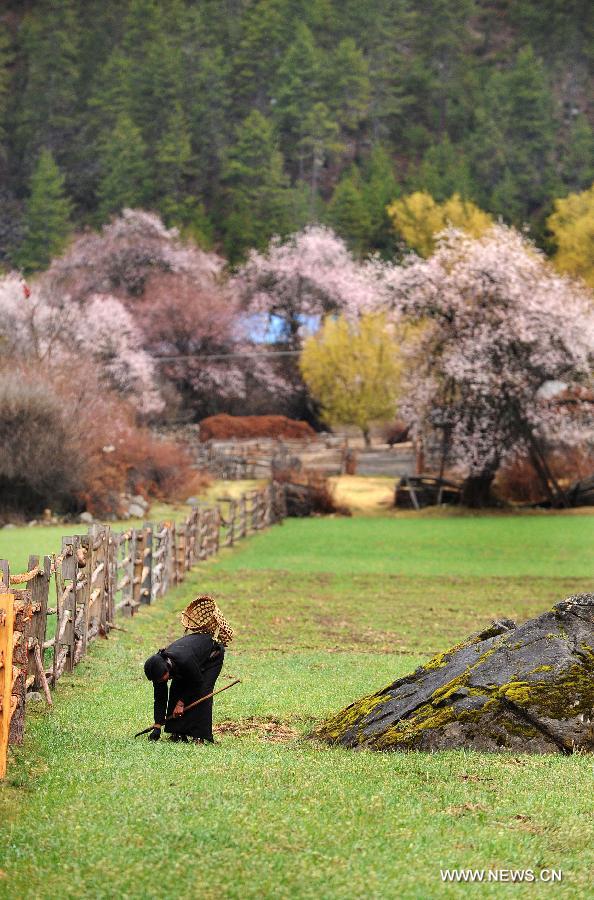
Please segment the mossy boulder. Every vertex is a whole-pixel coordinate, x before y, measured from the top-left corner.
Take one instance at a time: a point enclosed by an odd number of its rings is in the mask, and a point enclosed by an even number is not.
[[[511,620],[499,621],[425,664],[409,675],[353,703],[321,724],[312,737],[350,748],[380,750],[436,750],[467,748],[488,751],[556,752],[569,753],[579,750],[594,751],[594,594],[580,594],[560,602],[548,612],[517,627]]]

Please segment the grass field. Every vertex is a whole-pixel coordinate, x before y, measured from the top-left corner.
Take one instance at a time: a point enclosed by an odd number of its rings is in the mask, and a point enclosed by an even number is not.
[[[76,673],[61,680],[53,713],[30,708],[26,744],[13,755],[6,786],[0,790],[0,897],[136,897],[426,898],[461,895],[478,890],[484,895],[589,897],[594,873],[591,757],[538,757],[452,752],[431,755],[358,753],[312,744],[305,736],[319,718],[415,667],[419,662],[499,615],[525,619],[569,593],[593,588],[594,516],[551,516],[293,520],[253,538],[200,569],[157,606],[146,609],[106,642],[97,642]],[[238,632],[223,672],[244,679],[214,706],[220,741],[213,748],[135,741],[131,734],[151,721],[151,690],[142,673],[143,658],[179,633],[176,614],[196,590],[214,592]],[[563,869],[562,884],[482,885],[481,889],[441,883],[439,869],[458,867]]]

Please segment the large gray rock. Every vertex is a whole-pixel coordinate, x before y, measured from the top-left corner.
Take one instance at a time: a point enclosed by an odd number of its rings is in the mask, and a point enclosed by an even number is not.
[[[570,753],[577,749],[594,751],[594,594],[580,594],[558,603],[552,610],[518,627],[510,619],[495,623],[445,653],[436,656],[413,673],[347,707],[317,727],[313,737],[352,748],[380,750],[433,750],[468,748],[486,751],[562,752]]]
[[[138,518],[143,518],[145,514],[146,510],[144,506],[141,506],[135,502],[131,502],[128,507],[127,513],[129,517]]]

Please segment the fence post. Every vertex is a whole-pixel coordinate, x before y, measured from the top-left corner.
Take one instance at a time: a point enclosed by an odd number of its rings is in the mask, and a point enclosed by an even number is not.
[[[124,543],[124,558],[122,561],[122,566],[124,573],[122,591],[122,610],[125,616],[130,617],[133,613],[133,590],[134,568],[136,548],[136,533],[134,529],[128,529]]]
[[[177,584],[177,539],[176,526],[174,522],[173,522],[168,525],[169,539],[169,575],[171,584]]]
[[[176,527],[176,583],[181,583],[185,578],[185,565],[186,543],[186,534],[184,526],[180,525],[178,530]]]
[[[33,616],[30,629],[28,674],[33,677],[32,686],[36,689],[44,687],[43,682],[45,678],[42,670],[40,671],[36,662],[36,646],[43,657],[43,647],[46,636],[48,599],[51,574],[51,560],[49,556],[45,556],[43,560],[43,569],[28,583],[31,591],[32,612]],[[28,561],[28,570],[30,571],[39,566],[39,557],[31,554]]]
[[[72,671],[78,660],[86,653],[91,622],[95,609],[95,600],[93,596],[92,585],[95,569],[96,556],[94,546],[96,540],[92,531],[89,535],[77,537],[75,547],[75,565],[72,613],[73,620],[72,633],[67,628],[67,633],[72,643],[69,642],[70,651],[67,660],[67,671]],[[82,549],[82,556],[78,553]]]
[[[73,669],[74,646],[74,631],[76,611],[76,596],[78,577],[78,560],[79,538],[75,536],[63,536],[62,541],[62,561],[59,570],[56,574],[57,594],[57,615],[56,632],[54,644],[53,681],[55,686],[65,667],[69,672]],[[66,579],[70,581],[67,586]]]
[[[133,566],[132,599],[132,613],[134,614],[140,604],[141,587],[144,556],[144,543],[145,535],[143,529],[134,529],[134,543]]]
[[[245,493],[242,493],[239,499],[238,507],[239,513],[239,532],[238,537],[242,539],[246,537],[247,531],[246,497]]]
[[[10,571],[9,562],[6,560],[0,560],[0,590],[3,588],[6,592],[10,592]]]
[[[115,619],[115,595],[117,583],[117,544],[114,536],[109,527],[108,534],[106,552],[106,563],[105,602],[106,623],[107,627],[106,632],[108,632]]]
[[[12,713],[12,678],[13,644],[14,596],[9,593],[0,593],[0,779],[3,779],[6,773],[8,744],[11,717]]]
[[[143,561],[140,590],[140,601],[145,604],[150,604],[152,600],[153,550],[153,533],[154,529],[152,523],[144,523],[144,540]]]
[[[220,547],[221,514],[220,510],[217,506],[213,512],[214,528],[214,538],[213,555],[217,555],[219,551]]]

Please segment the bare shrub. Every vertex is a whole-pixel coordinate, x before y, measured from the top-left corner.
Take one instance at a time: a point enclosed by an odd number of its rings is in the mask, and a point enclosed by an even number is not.
[[[502,466],[497,475],[495,486],[496,494],[500,499],[510,502],[538,503],[547,499],[543,484],[528,456],[520,455]],[[562,489],[566,490],[575,482],[588,477],[594,474],[594,457],[591,451],[583,445],[549,452],[546,457],[546,462],[553,476]]]
[[[316,470],[305,470],[284,469],[275,471],[275,481],[285,484],[287,489],[287,511],[289,516],[302,517],[316,514],[321,515],[338,514],[348,516],[352,515],[349,509],[336,503],[334,488],[325,474]]]
[[[39,376],[26,375],[22,372],[0,372],[0,493],[3,509],[30,514],[47,507],[71,510],[76,502],[76,496],[84,484],[85,463],[61,398],[47,389],[47,383]]]
[[[209,482],[208,476],[195,470],[186,445],[158,438],[148,429],[138,427],[132,405],[101,385],[97,371],[86,364],[70,362],[62,367],[23,365],[16,371],[0,371],[0,494],[5,511],[31,514],[47,507],[64,512],[75,512],[85,508],[99,516],[116,515],[122,512],[122,494],[141,494],[150,499],[179,500],[198,492]]]

